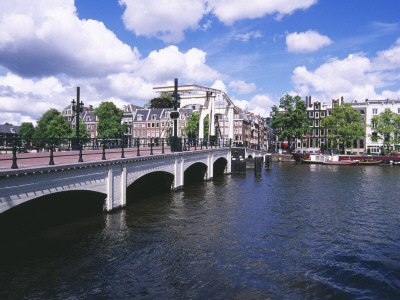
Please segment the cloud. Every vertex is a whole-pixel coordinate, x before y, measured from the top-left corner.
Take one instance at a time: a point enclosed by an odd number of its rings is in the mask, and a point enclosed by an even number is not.
[[[233,91],[238,93],[239,94],[247,94],[252,92],[256,90],[256,85],[253,83],[247,83],[241,80],[237,80],[239,81],[231,81],[229,84],[229,89],[230,87]]]
[[[185,53],[180,52],[177,46],[170,46],[158,51],[152,51],[147,58],[146,58],[141,62],[141,66],[137,73],[137,74],[142,76],[151,82],[160,83],[170,80],[173,78],[184,78],[188,81],[201,82],[209,82],[222,76],[218,72],[205,64],[206,60],[206,53],[203,51],[196,48],[192,48]]]
[[[206,3],[202,0],[148,0],[144,1],[140,0],[119,0],[119,4],[126,7],[122,18],[126,28],[132,31],[137,35],[141,35],[149,37],[155,37],[167,42],[179,42],[183,39],[184,31],[190,28],[197,29],[199,23],[206,11]],[[205,27],[210,26],[206,22]]]
[[[263,36],[262,35],[260,31],[252,31],[242,34],[236,34],[233,39],[244,42],[248,42],[251,39],[259,38]]]
[[[400,65],[395,54],[400,46],[398,40],[396,45],[387,50],[379,51],[376,57],[371,59],[367,57],[362,53],[351,54],[346,58],[341,60],[337,58],[332,59],[317,68],[313,71],[307,70],[306,66],[298,66],[293,72],[292,80],[295,84],[297,92],[303,96],[310,94],[314,94],[319,100],[326,101],[343,96],[348,101],[355,99],[359,100],[370,99],[400,98],[400,91],[393,91],[386,89],[392,85],[395,78],[400,78]]]
[[[289,52],[298,53],[305,53],[314,52],[325,46],[329,45],[333,42],[327,36],[321,35],[317,32],[312,30],[308,30],[307,32],[298,33],[296,32],[286,35],[286,42]]]
[[[254,1],[250,2],[245,0],[232,0],[228,1],[222,0],[209,0],[208,4],[215,16],[222,22],[228,25],[230,25],[239,20],[260,18],[266,15],[276,15],[278,19],[285,15],[289,15],[299,9],[306,9],[316,3],[317,3],[317,0],[299,0],[295,1],[291,0],[280,0],[258,1]]]
[[[139,59],[139,53],[134,49],[120,41],[115,34],[106,28],[103,23],[93,20],[80,20],[77,16],[73,0],[39,0],[34,2],[21,0],[15,0],[7,4],[2,2],[2,9],[0,13],[0,64],[12,72],[25,77],[42,77],[63,74],[74,76],[100,76],[132,69]]]
[[[211,15],[215,16],[226,25],[230,25],[239,20],[248,19],[260,18],[266,15],[276,15],[277,19],[281,18],[285,15],[289,15],[300,9],[306,9],[315,4],[319,0],[280,0],[254,1],[250,4],[244,0],[193,0],[189,1],[185,0],[119,0],[120,5],[124,7],[123,21],[127,29],[133,32],[138,36],[155,37],[169,43],[182,41],[184,37],[184,30],[208,29],[210,21],[205,19]],[[203,20],[204,24],[200,25]]]
[[[212,88],[220,90],[226,93],[227,91],[226,86],[223,82],[222,80],[216,80],[212,86],[211,86]]]
[[[260,94],[252,97],[250,101],[233,99],[234,104],[243,109],[244,110],[252,112],[259,115],[263,117],[269,117],[272,106],[277,104],[270,98],[270,96],[264,94]]]

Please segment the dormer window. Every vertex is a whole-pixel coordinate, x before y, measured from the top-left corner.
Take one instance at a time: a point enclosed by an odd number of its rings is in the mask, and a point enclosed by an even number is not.
[[[137,120],[140,121],[144,120],[143,119],[143,115],[139,114],[137,116]]]
[[[156,120],[157,118],[157,114],[153,114],[151,118],[152,120]]]

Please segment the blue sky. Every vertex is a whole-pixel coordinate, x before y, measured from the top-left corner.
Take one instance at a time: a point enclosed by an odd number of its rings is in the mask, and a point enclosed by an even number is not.
[[[49,108],[63,109],[75,96],[77,86],[81,86],[81,97],[86,105],[97,105],[102,101],[113,101],[120,107],[129,103],[142,105],[155,96],[151,87],[169,84],[177,77],[181,85],[191,83],[223,89],[238,106],[265,116],[269,115],[270,109],[286,93],[297,94],[325,102],[344,96],[345,101],[372,99],[400,99],[400,2],[396,0],[263,0],[255,1],[233,0],[49,0],[0,0],[0,123],[8,122],[16,124],[26,121],[35,121]]]

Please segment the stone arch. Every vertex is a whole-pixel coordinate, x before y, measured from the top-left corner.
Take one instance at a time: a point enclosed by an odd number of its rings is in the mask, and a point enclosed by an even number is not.
[[[196,182],[202,181],[204,180],[207,173],[207,169],[208,169],[207,165],[202,162],[197,162],[192,164],[184,170],[184,184],[187,185]]]
[[[174,179],[174,175],[169,172],[163,171],[155,171],[143,175],[137,178],[127,186],[127,202],[140,198],[147,197],[160,193],[166,192],[171,190],[172,184]]]
[[[214,161],[213,166],[213,175],[214,177],[218,176],[223,175],[227,167],[228,162],[226,158],[224,157],[220,157]]]

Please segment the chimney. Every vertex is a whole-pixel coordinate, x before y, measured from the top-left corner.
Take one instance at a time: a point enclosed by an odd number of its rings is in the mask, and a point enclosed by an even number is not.
[[[89,111],[93,111],[93,106],[91,105],[89,105]]]
[[[309,96],[309,107],[312,107],[311,98],[311,96]]]
[[[306,96],[306,106],[308,109],[308,96]]]

